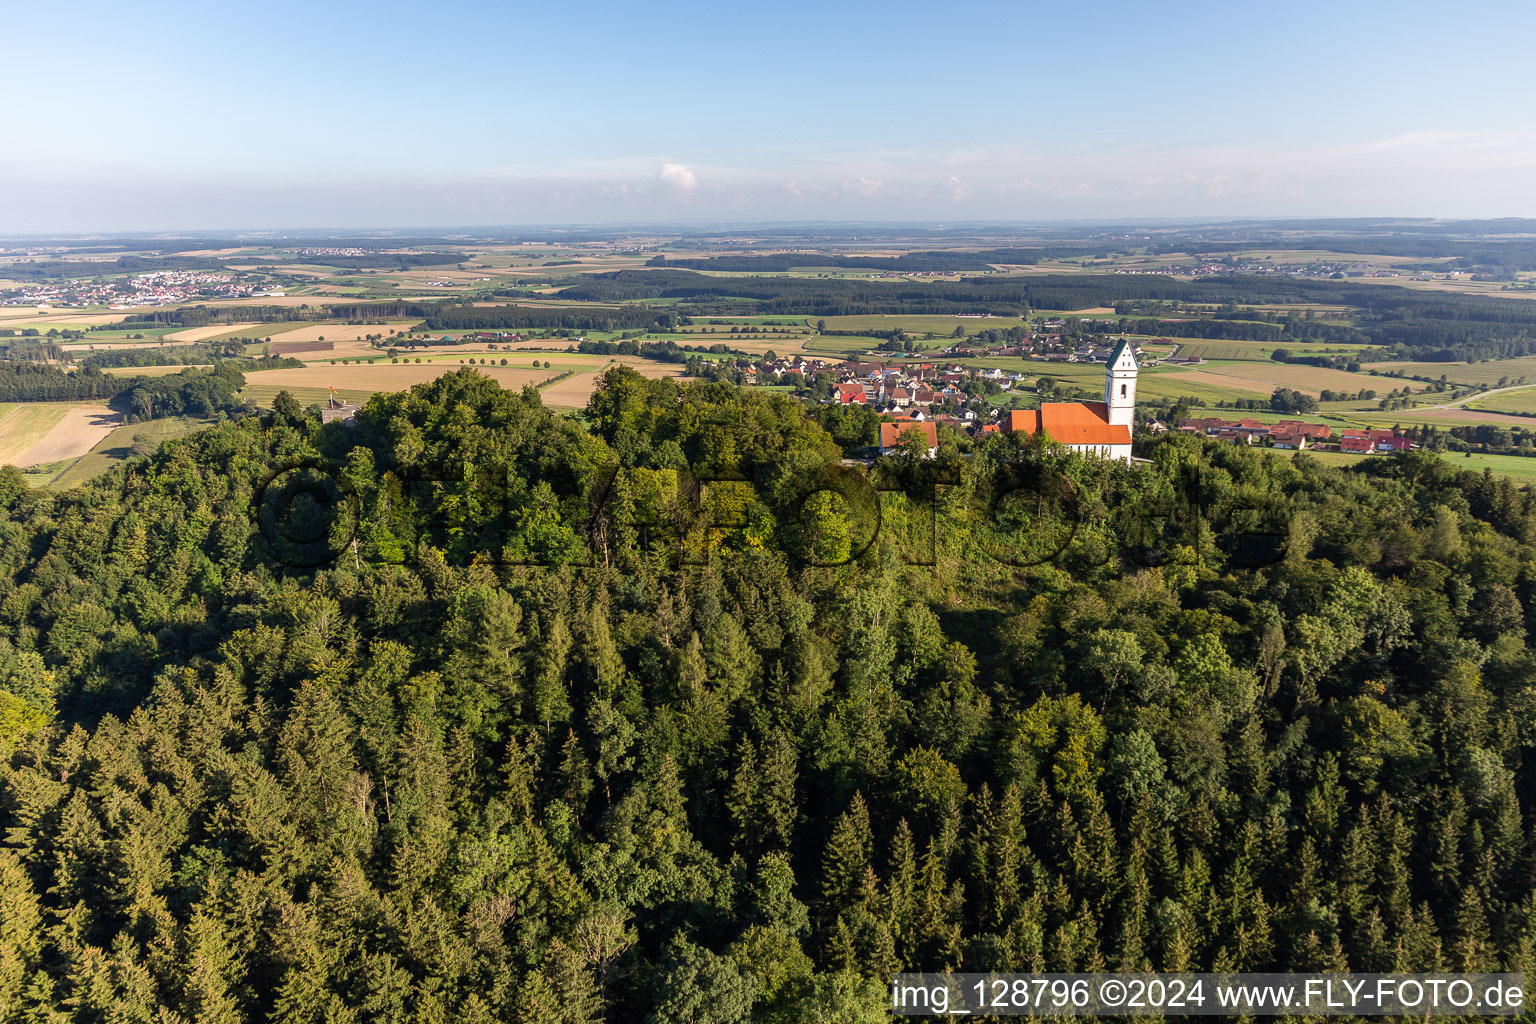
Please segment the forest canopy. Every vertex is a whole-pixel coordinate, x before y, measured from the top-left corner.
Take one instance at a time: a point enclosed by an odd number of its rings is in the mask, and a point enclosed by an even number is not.
[[[1507,481],[1411,453],[1347,469],[1179,436],[1138,442],[1144,466],[1081,458],[1042,440],[989,436],[973,454],[883,458],[868,479],[843,472],[836,438],[792,400],[717,383],[681,383],[613,369],[578,420],[468,370],[367,402],[352,428],[307,417],[294,401],[163,446],[65,494],[29,489],[13,469],[0,478],[0,1020],[881,1021],[894,970],[1531,970],[1536,931],[1536,856],[1530,819],[1536,772],[1536,662],[1527,642],[1536,573],[1536,499]]]

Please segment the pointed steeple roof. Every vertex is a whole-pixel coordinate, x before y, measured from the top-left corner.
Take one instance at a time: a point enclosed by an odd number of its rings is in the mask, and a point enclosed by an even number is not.
[[[1119,366],[1122,357],[1128,359],[1130,368],[1137,368],[1134,351],[1128,339],[1121,339],[1115,346],[1109,357],[1107,365],[1112,368]]]

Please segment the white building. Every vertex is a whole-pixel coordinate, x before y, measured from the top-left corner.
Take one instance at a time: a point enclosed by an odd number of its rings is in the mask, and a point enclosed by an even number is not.
[[[1123,339],[1114,348],[1106,364],[1104,402],[1043,403],[1037,410],[1012,410],[1004,426],[1005,433],[1021,432],[1031,435],[1042,431],[1053,440],[1079,452],[1129,462],[1131,458],[1131,430],[1133,425],[1138,366],[1131,344]]]

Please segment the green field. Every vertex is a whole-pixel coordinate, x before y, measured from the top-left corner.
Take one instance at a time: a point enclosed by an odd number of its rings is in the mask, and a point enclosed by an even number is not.
[[[1503,392],[1466,403],[1466,408],[1520,414],[1536,414],[1536,385],[1517,390]]]
[[[1497,475],[1507,476],[1522,481],[1536,481],[1536,458],[1510,455],[1499,455],[1476,453],[1446,453],[1443,457],[1453,468],[1480,471],[1484,469],[1490,469]]]
[[[693,317],[694,328],[709,326],[722,326],[713,321],[724,321],[730,324],[761,326],[773,326],[803,328],[808,326],[807,318],[793,315],[763,316],[736,316],[711,314]]]
[[[1285,421],[1297,421],[1321,424],[1328,424],[1336,428],[1346,421],[1341,418],[1318,414],[1281,413],[1269,411],[1235,410],[1225,410],[1217,407],[1191,409],[1189,415],[1194,418],[1217,417],[1230,420],[1241,419],[1250,419],[1269,424]]]
[[[874,349],[883,343],[883,339],[873,337],[816,335],[801,344],[804,351],[811,354],[838,356],[846,356],[863,353]]]
[[[1001,329],[1024,325],[1025,321],[1018,317],[974,317],[894,314],[890,315],[862,315],[825,317],[827,330],[885,331],[900,329],[910,334],[934,333],[948,338],[957,325],[964,327],[967,336],[989,329]]]
[[[1496,475],[1505,476],[1520,482],[1536,482],[1536,457],[1447,452],[1440,457],[1453,469],[1480,472],[1485,469],[1490,470]],[[1271,453],[1277,456],[1288,457],[1304,456],[1331,465],[1350,465],[1369,460],[1387,460],[1394,456],[1318,451],[1310,448],[1300,452],[1278,450]]]
[[[1399,371],[1406,375],[1426,377],[1438,380],[1442,375],[1450,382],[1490,387],[1496,386],[1499,380],[1507,379],[1509,383],[1536,383],[1536,355],[1508,359],[1483,361],[1475,363],[1455,362],[1386,362],[1365,364],[1365,368],[1388,374]]]
[[[251,384],[247,384],[240,392],[241,397],[262,408],[270,408],[277,394],[286,390],[296,399],[301,406],[318,405],[324,406],[331,393],[328,387],[315,387]],[[377,391],[372,389],[361,390],[338,387],[335,392],[344,402],[362,405]]]
[[[86,331],[82,341],[89,343],[95,341],[109,341],[118,342],[129,339],[131,335],[143,335],[146,339],[155,339],[169,333],[185,329],[176,325],[135,325],[128,327]]]
[[[1365,346],[1335,345],[1310,345],[1302,343],[1188,339],[1190,340],[1171,339],[1179,345],[1177,355],[1197,357],[1208,360],[1256,360],[1269,361],[1273,352],[1278,349],[1286,349],[1297,354],[1324,355],[1343,355],[1360,351]]]

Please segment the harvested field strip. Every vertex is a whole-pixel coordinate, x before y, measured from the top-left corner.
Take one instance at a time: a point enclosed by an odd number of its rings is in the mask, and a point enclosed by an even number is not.
[[[403,391],[416,384],[427,382],[459,369],[458,365],[445,362],[429,363],[380,363],[331,366],[327,363],[310,365],[303,368],[263,370],[246,374],[247,384],[347,389],[358,391]],[[475,368],[502,383],[504,387],[518,388],[527,383],[536,383],[551,375],[545,371],[528,368],[488,366]]]
[[[142,341],[86,342],[77,342],[60,345],[61,349],[76,355],[87,354],[93,351],[138,350],[151,349],[163,347],[184,347],[195,343],[184,341],[171,341],[150,338]]]
[[[1186,372],[1176,372],[1149,374],[1138,380],[1138,393],[1147,392],[1149,387],[1156,393],[1165,394],[1179,386],[1198,385],[1223,389],[1230,392],[1250,392],[1256,395],[1270,395],[1277,385],[1272,382],[1231,374],[1224,374],[1202,370],[1193,370]],[[1178,392],[1183,395],[1191,392]]]
[[[60,489],[86,483],[129,456],[135,439],[142,438],[153,443],[159,443],[192,433],[213,422],[184,417],[176,417],[118,426],[81,457],[63,467],[48,483],[49,488]]]
[[[259,330],[263,325],[255,322],[250,323],[220,324],[201,327],[184,329],[165,335],[168,340],[196,342],[233,334],[249,334],[252,328]]]
[[[0,418],[0,462],[23,466],[54,462],[83,455],[122,421],[122,415],[99,403],[28,403],[14,406]]]
[[[103,372],[110,375],[125,377],[156,377],[176,374],[187,369],[211,369],[211,364],[172,364],[174,365],[111,367],[103,368]]]
[[[31,465],[21,458],[49,433],[63,418],[70,406],[64,403],[26,403],[0,406],[0,464]]]
[[[1235,365],[1218,363],[1199,368],[1196,372],[1266,385],[1268,391],[1281,386],[1293,388],[1315,395],[1323,389],[1353,393],[1366,388],[1382,393],[1406,386],[1413,390],[1421,390],[1426,386],[1418,381],[1392,381],[1370,375],[1299,364],[1271,363],[1262,366],[1240,363]]]

